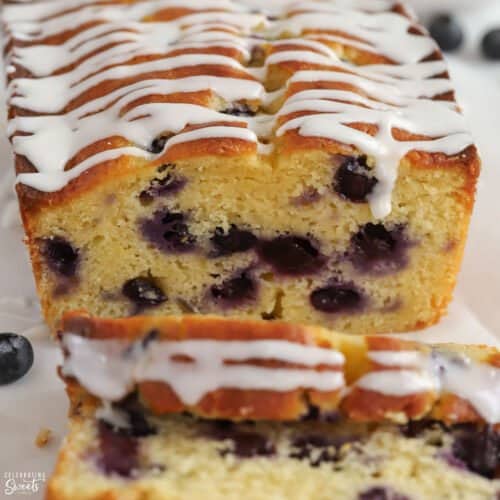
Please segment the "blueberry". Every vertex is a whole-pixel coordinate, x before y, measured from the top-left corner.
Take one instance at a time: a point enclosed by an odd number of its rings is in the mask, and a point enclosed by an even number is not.
[[[489,59],[496,60],[500,60],[500,28],[495,28],[497,29],[490,30],[484,37],[482,41],[482,50],[485,56]]]
[[[328,313],[337,313],[354,311],[361,308],[363,304],[363,296],[361,292],[356,289],[353,285],[340,283],[337,283],[332,285],[317,289],[312,292],[310,296],[310,301],[314,308],[320,311]]]
[[[42,239],[41,246],[41,254],[45,259],[50,270],[59,275],[65,277],[71,277],[75,275],[79,260],[79,251],[72,246],[66,239],[58,236],[51,237]]]
[[[211,255],[215,257],[227,256],[236,253],[245,252],[253,248],[256,244],[258,240],[250,231],[242,230],[238,229],[236,225],[232,225],[226,234],[223,229],[219,227],[217,227],[214,234],[210,239],[212,245],[214,249]]]
[[[127,478],[131,477],[138,468],[139,464],[138,453],[138,440],[124,432],[115,428],[100,420],[98,427],[100,455],[97,463],[106,475],[116,475]]]
[[[118,408],[127,415],[130,427],[122,431],[133,437],[144,437],[157,434],[157,430],[154,426],[150,424],[146,417],[144,408],[138,399],[137,394],[133,394],[116,404],[117,409]]]
[[[223,441],[231,441],[230,447],[220,451],[221,455],[225,456],[229,454],[235,455],[240,458],[250,458],[260,456],[273,456],[276,452],[275,445],[264,435],[256,432],[252,432],[241,430],[237,425],[227,421],[214,421],[211,426],[210,430],[207,434],[212,438]]]
[[[170,136],[163,135],[158,137],[153,140],[150,146],[149,151],[154,154],[158,154],[162,153],[165,147],[166,143]]]
[[[5,385],[16,381],[23,377],[30,369],[33,365],[34,357],[33,349],[28,339],[22,336],[10,333],[0,333],[0,385]]]
[[[233,306],[239,303],[249,300],[254,299],[256,294],[256,284],[247,271],[243,271],[242,273],[226,280],[221,285],[213,285],[210,290],[212,297],[218,302],[220,302],[224,305]]]
[[[140,193],[139,198],[143,204],[147,204],[154,200],[154,198],[162,197],[175,194],[182,190],[188,181],[183,177],[176,176],[174,173],[170,172],[163,177],[156,177],[151,180],[149,186]],[[173,168],[173,165],[164,165],[157,170],[160,172],[164,171],[164,167],[169,168],[167,167]]]
[[[235,116],[246,116],[251,117],[256,115],[256,112],[248,105],[244,103],[240,102],[235,102],[225,109],[221,111],[221,113],[230,115]]]
[[[312,243],[309,239],[297,236],[280,236],[269,241],[265,241],[260,245],[259,254],[263,261],[272,266],[277,272],[288,275],[307,275],[318,271],[324,266],[326,259]]]
[[[363,272],[371,272],[375,274],[386,274],[397,271],[405,267],[408,261],[407,250],[409,243],[404,233],[404,229],[401,225],[389,230],[382,224],[377,224],[369,223],[360,228],[358,232],[351,238],[351,259],[354,266],[359,270]]]
[[[452,452],[455,457],[467,465],[468,469],[488,479],[500,478],[500,434],[491,426],[486,426],[481,429],[471,425],[458,426],[453,432],[454,436],[454,443],[452,448]]]
[[[123,285],[122,290],[123,295],[130,300],[139,308],[152,307],[157,306],[167,301],[167,297],[163,291],[152,278],[146,277],[138,277],[128,281]]]
[[[462,45],[464,38],[463,30],[456,20],[451,15],[442,14],[433,19],[429,27],[430,34],[435,39],[439,46],[444,51],[453,51],[458,49]]]
[[[151,219],[142,220],[142,232],[145,238],[155,245],[160,250],[170,253],[181,253],[193,250],[195,246],[196,239],[190,232],[186,221],[187,217],[182,213],[178,212],[171,212],[167,210],[160,210],[155,213]]]
[[[408,438],[414,438],[418,437],[428,430],[443,428],[442,424],[438,421],[430,420],[422,419],[424,420],[414,420],[410,421],[406,424],[400,427],[400,430],[403,435]]]
[[[391,489],[378,486],[366,490],[358,495],[358,500],[409,500],[409,497],[395,492]]]
[[[370,194],[377,183],[376,179],[370,175],[370,171],[367,165],[367,156],[361,156],[359,157],[346,157],[343,162],[337,170],[335,174],[333,186],[336,192],[343,198],[355,203],[362,203],[367,201],[367,196]]]

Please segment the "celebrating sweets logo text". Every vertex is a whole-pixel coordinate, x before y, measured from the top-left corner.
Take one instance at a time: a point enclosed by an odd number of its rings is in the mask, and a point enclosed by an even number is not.
[[[17,495],[30,495],[38,492],[42,489],[42,485],[46,480],[46,476],[44,472],[4,472],[4,492],[6,496]]]

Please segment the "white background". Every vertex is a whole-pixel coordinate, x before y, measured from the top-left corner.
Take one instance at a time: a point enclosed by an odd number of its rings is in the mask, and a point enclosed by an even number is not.
[[[461,55],[450,58],[452,74],[457,87],[459,98],[482,154],[483,171],[479,185],[478,197],[463,267],[454,301],[447,316],[440,325],[412,336],[424,340],[442,342],[455,341],[460,342],[500,344],[500,195],[500,65],[481,61],[477,54],[477,45],[480,31],[490,27],[494,21],[500,26],[500,4],[485,12],[472,11],[461,15],[466,26],[469,43]],[[35,349],[35,362],[31,371],[23,380],[0,389],[0,498],[17,498],[4,496],[3,489],[4,472],[50,472],[65,432],[67,404],[62,384],[55,373],[59,355],[40,323],[31,274],[22,242],[22,230],[18,224],[13,227],[0,229],[0,331],[24,332],[32,341]],[[11,157],[2,124],[0,131],[0,222],[9,223],[16,214],[12,191]],[[33,444],[40,427],[48,427],[54,431],[54,439],[45,449],[39,449]],[[42,493],[28,496],[33,499],[42,499]]]

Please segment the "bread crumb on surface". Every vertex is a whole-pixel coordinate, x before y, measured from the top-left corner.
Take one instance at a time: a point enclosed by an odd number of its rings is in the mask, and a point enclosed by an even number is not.
[[[51,440],[53,436],[53,431],[47,428],[41,428],[38,433],[35,440],[35,443],[37,447],[42,448],[46,446]]]

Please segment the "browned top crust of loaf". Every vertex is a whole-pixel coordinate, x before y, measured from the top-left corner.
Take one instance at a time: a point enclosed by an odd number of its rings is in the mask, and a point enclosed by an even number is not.
[[[279,113],[286,99],[303,90],[347,90],[363,97],[370,97],[364,89],[348,82],[314,81],[289,81],[299,71],[327,71],[348,74],[345,63],[325,56],[325,50],[332,51],[355,67],[377,64],[398,66],[402,64],[387,53],[347,27],[343,29],[305,25],[288,43],[276,44],[276,39],[283,39],[287,32],[272,34],[274,23],[310,15],[321,7],[312,2],[283,12],[282,19],[276,21],[271,15],[244,28],[233,25],[213,27],[208,25],[199,29],[206,34],[214,30],[227,35],[234,35],[242,41],[265,34],[266,38],[254,44],[249,57],[236,47],[226,43],[179,46],[176,39],[154,54],[148,53],[145,46],[127,59],[121,58],[122,76],[103,80],[68,100],[63,108],[56,110],[55,115],[70,113],[95,100],[134,83],[152,80],[172,80],[200,75],[261,82],[268,91],[282,89],[285,93],[271,104],[259,99],[243,99],[237,103],[250,106],[258,115]],[[52,207],[67,203],[86,192],[144,168],[154,168],[164,163],[209,156],[222,157],[244,157],[259,154],[256,143],[236,137],[205,137],[193,141],[179,143],[148,159],[125,155],[98,163],[85,171],[56,191],[44,192],[22,183],[17,186],[24,218],[44,207]],[[19,50],[42,45],[61,47],[92,30],[108,23],[113,34],[118,28],[114,22],[97,17],[85,17],[85,6],[74,2],[65,9],[60,1],[61,9],[35,19],[27,19],[48,32],[39,36],[24,33],[16,22],[23,19],[20,13],[10,17],[8,8],[5,18],[8,40],[5,59],[11,68],[8,76],[12,90],[20,79],[34,80],[56,75],[70,75],[90,61],[125,42],[110,36],[94,49],[42,76],[34,73],[19,54]],[[451,155],[435,152],[413,151],[406,156],[412,167],[427,169],[444,168],[453,169],[465,179],[463,189],[471,204],[480,165],[476,147],[470,146]],[[264,141],[275,146],[274,154],[261,156],[261,161],[275,162],[277,157],[305,151],[322,151],[328,154],[360,152],[355,146],[326,137],[300,135],[297,129],[288,130],[278,137],[275,129]],[[224,120],[223,110],[231,107],[234,103],[226,102],[213,90],[186,91],[179,83],[179,88],[162,94],[152,92],[129,104],[122,113],[149,103],[188,103],[218,111],[221,118],[212,120],[197,126],[210,127]],[[133,20],[140,21],[144,33],[148,33],[148,23],[177,23],[184,29],[183,18],[210,13],[223,15],[230,11],[217,4],[196,8],[182,6],[180,1],[179,6],[161,7]],[[68,171],[96,154],[115,148],[134,145],[116,130],[102,130],[102,139],[87,144],[66,163],[64,170]],[[427,40],[427,35],[399,2],[388,2],[387,13],[408,20],[408,34]],[[167,63],[176,57],[190,55],[224,57],[235,64],[203,63],[170,68]],[[23,107],[23,100],[9,99],[9,118],[52,115]],[[39,167],[36,160],[32,162],[16,148],[16,172],[20,174],[36,172]],[[400,141],[430,140],[430,136],[413,134],[409,131],[394,128],[394,137]],[[347,124],[372,136],[377,133],[377,125],[360,121]],[[66,15],[74,16],[70,26],[51,32],[51,23]],[[94,2],[104,9],[150,2],[110,1]],[[431,50],[420,59],[431,63],[443,60],[437,46],[432,45]],[[165,69],[159,66],[153,71],[136,72],[133,68],[152,61],[165,62]],[[427,97],[434,100],[455,102],[452,88]],[[118,64],[111,61],[96,70],[93,76],[98,76]],[[278,117],[277,124],[283,124],[297,116],[292,113]],[[225,125],[248,128],[246,120],[237,120]],[[21,127],[14,127],[11,138],[26,134]],[[448,79],[445,69],[430,77]],[[298,57],[271,58],[296,51]],[[251,70],[267,64],[267,71],[259,73]],[[193,129],[189,123],[179,134]],[[315,43],[303,45],[296,38]],[[301,115],[313,113],[306,110]]]
[[[334,391],[320,391],[304,387],[288,391],[268,390],[246,390],[235,388],[220,388],[207,394],[195,405],[185,404],[168,383],[156,381],[139,382],[136,388],[143,404],[156,414],[178,413],[186,411],[208,418],[267,420],[295,420],[303,418],[312,412],[327,415],[338,414],[357,421],[395,421],[400,423],[409,420],[432,418],[451,424],[468,422],[485,423],[484,419],[470,401],[445,390],[430,389],[401,395],[392,395],[369,389],[359,383],[372,373],[393,371],[395,377],[410,369],[418,371],[420,368],[395,364],[385,365],[375,359],[373,353],[415,352],[428,357],[442,355],[455,359],[465,356],[473,364],[497,367],[500,353],[496,348],[484,346],[430,346],[397,338],[374,336],[355,337],[336,333],[322,328],[279,322],[257,321],[211,316],[157,317],[134,317],[123,319],[104,319],[91,317],[83,312],[65,314],[61,324],[61,337],[72,334],[95,340],[121,340],[140,342],[153,336],[156,341],[191,340],[243,341],[280,340],[337,351],[345,357],[344,366],[318,365],[314,369],[318,371],[342,372],[346,385]],[[243,362],[249,366],[262,366],[273,369],[288,368],[305,368],[304,365],[269,359],[250,359]],[[82,388],[73,377],[66,377],[69,392],[78,391]],[[186,358],[187,363],[195,360]]]

